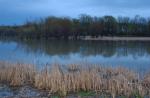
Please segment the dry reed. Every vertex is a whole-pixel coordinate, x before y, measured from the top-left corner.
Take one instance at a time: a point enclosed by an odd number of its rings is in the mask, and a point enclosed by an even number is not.
[[[0,62],[0,83],[6,83],[12,86],[20,86],[24,85],[31,84],[38,89],[46,90],[50,92],[51,94],[56,93],[58,93],[62,95],[66,95],[71,92],[89,91],[93,91],[97,93],[106,93],[110,94],[113,98],[116,96],[122,95],[130,97],[131,96],[136,92],[143,96],[149,93],[150,91],[150,74],[144,76],[144,79],[140,79],[136,73],[124,68],[119,67],[117,68],[105,68],[97,66],[82,67],[78,65],[72,64],[74,65],[68,65],[68,67],[64,69],[60,65],[56,64],[52,65],[51,67],[47,66],[41,70],[39,71],[40,70],[37,71],[33,65],[19,64],[12,64],[8,63]]]

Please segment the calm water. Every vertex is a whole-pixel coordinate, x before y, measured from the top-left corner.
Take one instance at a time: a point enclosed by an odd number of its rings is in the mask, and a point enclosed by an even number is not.
[[[145,72],[146,71],[150,69],[150,42],[146,42],[135,41],[137,42],[129,41],[74,41],[54,40],[44,41],[30,40],[26,41],[6,40],[0,40],[0,60],[12,62],[18,62],[33,63],[39,65],[37,66],[42,66],[43,64],[50,63],[70,64],[71,63],[89,63],[100,64],[104,66],[123,66],[136,70]]]

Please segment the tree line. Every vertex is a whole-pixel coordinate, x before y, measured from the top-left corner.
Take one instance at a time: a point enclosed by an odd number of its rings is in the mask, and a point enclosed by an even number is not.
[[[41,19],[37,21],[26,22],[25,24],[17,26],[0,26],[0,36],[12,37],[27,38],[34,38],[38,39],[42,38],[46,39],[51,38],[60,38],[69,39],[67,38],[77,39],[81,37],[92,36],[90,37],[109,36],[150,36],[150,18],[146,18],[139,16],[138,15],[133,18],[125,17],[121,17],[116,18],[112,16],[95,17],[91,17],[93,16],[82,14],[84,15],[79,15],[81,16],[77,18],[59,17],[55,17],[51,16],[44,19]]]

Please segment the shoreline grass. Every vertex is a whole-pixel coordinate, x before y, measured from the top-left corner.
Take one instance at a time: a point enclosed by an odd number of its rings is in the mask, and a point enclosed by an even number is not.
[[[86,92],[93,92],[96,94],[100,94],[105,93],[110,95],[114,98],[117,96],[125,96],[129,98],[129,97],[134,96],[139,96],[143,97],[146,95],[150,94],[150,74],[146,74],[141,78],[140,79],[138,73],[132,71],[121,67],[115,68],[108,68],[110,67],[105,68],[100,66],[92,65],[87,67],[83,67],[79,65],[74,64],[70,65],[67,65],[67,67],[63,68],[58,64],[54,64],[50,66],[47,65],[40,70],[35,67],[34,65],[24,64],[12,64],[4,62],[0,62],[0,83],[6,84],[10,86],[16,87],[26,85],[30,85],[40,90],[44,90],[47,91],[51,94],[58,94],[62,96],[66,96],[66,95],[71,93]],[[84,95],[88,95],[90,93],[88,93]]]

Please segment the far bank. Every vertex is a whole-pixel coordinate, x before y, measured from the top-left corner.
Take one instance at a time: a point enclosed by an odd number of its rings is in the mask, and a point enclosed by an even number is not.
[[[85,40],[104,40],[108,41],[106,40],[111,41],[150,41],[150,37],[105,37],[107,36],[103,37],[90,37],[88,36],[80,39]]]

